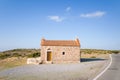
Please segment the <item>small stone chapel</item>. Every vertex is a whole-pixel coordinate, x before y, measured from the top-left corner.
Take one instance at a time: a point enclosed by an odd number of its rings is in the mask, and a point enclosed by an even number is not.
[[[59,63],[80,63],[80,42],[78,38],[74,40],[50,40],[42,39],[41,42],[41,61],[44,63],[52,63],[50,64]]]

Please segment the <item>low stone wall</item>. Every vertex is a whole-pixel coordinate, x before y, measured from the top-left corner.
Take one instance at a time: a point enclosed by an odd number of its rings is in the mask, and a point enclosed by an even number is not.
[[[41,62],[41,57],[37,57],[39,58],[28,58],[27,60],[27,64],[40,64]]]

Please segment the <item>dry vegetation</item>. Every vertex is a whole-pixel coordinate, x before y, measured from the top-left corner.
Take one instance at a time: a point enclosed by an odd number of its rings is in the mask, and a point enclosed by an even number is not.
[[[12,49],[14,50],[3,51],[5,52],[0,52],[0,70],[1,70],[14,67],[24,65],[26,64],[27,58],[32,57],[36,57],[40,56],[40,50],[38,49]]]
[[[5,69],[14,67],[19,66],[27,64],[26,63],[27,58],[25,56],[24,58],[20,57],[10,57],[12,58],[8,58],[0,60],[0,70],[4,70]]]
[[[15,67],[16,66],[25,65],[26,63],[27,58],[32,57],[36,57],[40,56],[40,49],[12,49],[14,50],[3,51],[5,52],[0,52],[0,66],[1,64],[0,69],[1,70],[8,68]],[[113,50],[103,50],[89,49],[81,49],[81,57],[84,58],[108,58],[108,54],[115,53],[116,54],[120,53],[120,51],[116,50],[112,51]]]
[[[117,54],[120,53],[120,51],[118,50],[104,50],[90,49],[81,49],[81,57],[84,58],[108,58],[109,57],[108,54],[112,54],[113,53]]]
[[[12,49],[14,50],[3,51],[5,52],[0,52],[0,59],[2,59],[10,57],[37,57],[37,55],[40,56],[40,49]],[[35,54],[36,54],[36,55],[35,56]]]

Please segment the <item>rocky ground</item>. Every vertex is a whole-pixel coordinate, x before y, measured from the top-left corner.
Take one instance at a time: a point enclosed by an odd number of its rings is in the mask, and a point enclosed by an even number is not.
[[[4,70],[0,71],[0,80],[92,80],[92,78],[96,76],[105,65],[107,65],[107,61],[108,62],[110,61],[107,59],[98,59],[94,58],[96,59],[82,59],[82,62],[78,64],[79,63],[75,64],[48,64],[32,65],[26,65],[17,67]]]

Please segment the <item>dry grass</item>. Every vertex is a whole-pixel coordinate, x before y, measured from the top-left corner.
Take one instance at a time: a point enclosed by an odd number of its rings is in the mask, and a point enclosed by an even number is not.
[[[1,70],[14,67],[17,66],[25,65],[27,60],[27,57],[30,56],[32,55],[30,54],[39,53],[40,53],[40,49],[12,49],[14,50],[3,51],[5,52],[0,52],[0,70]],[[108,55],[112,53],[112,52],[116,53],[120,52],[120,51],[115,51],[107,50],[103,50],[89,49],[81,49],[81,58],[105,58],[105,59],[109,57]]]
[[[14,50],[3,51],[5,52],[0,52],[0,70],[2,70],[14,67],[24,65],[26,64],[27,58],[27,57],[31,56],[30,57],[34,56],[33,57],[37,55],[33,55],[37,53],[39,54],[40,53],[40,49],[12,49]]]
[[[104,59],[109,58],[109,54],[113,53],[115,51],[107,50],[103,50],[89,49],[81,49],[81,58],[106,58]],[[118,52],[118,51],[117,50],[117,52]]]
[[[81,58],[106,58],[104,59],[109,58],[109,54],[99,54],[93,53],[91,54],[81,54]]]
[[[40,55],[40,49],[12,49],[14,50],[3,51],[5,52],[0,52],[0,59],[2,59],[10,57],[28,57],[32,55],[32,54],[39,53]]]
[[[0,60],[0,70],[2,70],[14,67],[19,66],[27,64],[26,63],[27,58],[23,57],[25,58],[19,57],[10,57],[12,58],[8,58]]]

